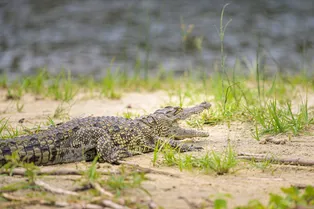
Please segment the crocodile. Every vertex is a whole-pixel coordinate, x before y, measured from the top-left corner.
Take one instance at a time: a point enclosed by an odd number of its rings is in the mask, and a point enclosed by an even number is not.
[[[8,160],[7,156],[11,156],[13,152],[17,152],[20,160],[24,162],[33,163],[36,165],[48,165],[84,161],[92,161],[97,155],[100,162],[107,162],[113,164],[117,164],[121,159],[135,155],[148,152],[152,152],[159,142],[164,142],[168,144],[172,147],[176,147],[182,152],[199,150],[203,148],[180,142],[182,139],[194,137],[205,137],[210,136],[206,132],[193,129],[186,129],[179,126],[178,121],[184,120],[193,115],[198,114],[211,107],[211,103],[203,102],[195,106],[188,108],[184,108],[173,106],[167,106],[148,115],[138,117],[134,119],[129,119],[122,117],[109,116],[89,117],[73,119],[69,121],[56,126],[53,126],[34,134],[21,136],[9,139],[0,140],[0,166],[6,164]]]

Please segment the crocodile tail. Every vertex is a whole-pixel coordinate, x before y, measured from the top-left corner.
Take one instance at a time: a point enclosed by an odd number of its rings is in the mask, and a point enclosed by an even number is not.
[[[2,140],[0,143],[0,166],[2,166],[6,163],[7,163],[9,158],[12,158],[12,160],[17,161],[30,162],[34,162],[36,165],[36,162],[41,154],[40,144],[36,143],[33,139],[35,139],[34,137],[30,136],[22,136],[24,137],[19,137],[11,139]]]

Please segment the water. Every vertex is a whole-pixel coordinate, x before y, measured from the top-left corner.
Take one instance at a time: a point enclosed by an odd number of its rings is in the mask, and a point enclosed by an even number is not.
[[[45,67],[51,72],[57,72],[63,69],[70,69],[73,74],[101,74],[107,67],[125,69],[131,71],[139,60],[143,66],[148,59],[148,69],[155,70],[162,67],[168,70],[183,71],[192,68],[205,67],[208,71],[212,71],[214,63],[220,59],[220,42],[218,33],[221,9],[227,2],[232,3],[225,9],[224,22],[232,19],[225,32],[225,50],[227,57],[227,62],[232,66],[236,59],[246,66],[254,61],[259,42],[261,47],[260,55],[264,57],[264,63],[273,66],[271,70],[292,71],[297,71],[303,68],[313,68],[314,42],[314,0],[242,0],[232,1],[210,0],[170,0],[119,0],[115,1],[97,0],[0,0],[0,72],[23,74],[34,73],[37,67]],[[201,51],[191,45],[186,45],[182,43],[181,23],[195,25],[189,37],[203,38]]]

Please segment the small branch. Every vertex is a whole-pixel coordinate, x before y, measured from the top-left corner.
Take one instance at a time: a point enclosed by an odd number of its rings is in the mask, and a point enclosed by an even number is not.
[[[188,205],[190,209],[196,209],[200,208],[200,206],[193,202],[189,200],[185,197],[181,196],[180,196],[177,198],[184,200],[184,202]]]
[[[150,173],[155,174],[164,175],[178,178],[181,176],[179,175],[163,171],[159,171],[151,168],[143,167],[140,166],[136,164],[124,161],[119,161],[120,164],[133,167],[133,168],[137,169],[142,172],[146,173]]]
[[[83,173],[84,172],[76,169],[68,169],[57,170],[49,168],[42,168],[36,173],[39,175],[82,175]],[[27,169],[21,168],[16,168],[11,171],[9,170],[0,170],[0,174],[4,174],[11,175],[9,174],[16,175],[25,176],[26,170]],[[121,172],[115,171],[100,171],[99,170],[100,174],[107,175],[116,173],[117,174]]]
[[[103,200],[102,202],[103,206],[112,208],[113,209],[130,209],[130,208],[126,206],[120,205],[109,200]]]
[[[49,201],[44,200],[35,198],[27,198],[16,196],[14,196],[10,194],[6,193],[2,193],[1,196],[10,201],[14,201],[13,202],[9,202],[1,204],[1,207],[13,207],[17,205],[24,204],[32,205],[39,204],[45,204],[47,205],[52,203]]]
[[[149,209],[153,209],[158,208],[158,206],[155,202],[151,200],[148,204]]]
[[[259,154],[251,153],[241,152],[236,155],[241,156],[245,156],[260,157],[264,157],[267,155],[263,154]]]
[[[40,180],[35,180],[34,183],[39,186],[50,192],[58,194],[68,195],[72,195],[76,196],[80,195],[78,193],[66,190],[59,188],[53,187],[46,183]]]
[[[30,202],[32,200],[34,199],[27,199],[23,197],[14,196],[10,194],[6,193],[2,193],[1,196],[8,200],[13,201],[17,201]]]
[[[246,156],[241,154],[236,157],[239,159],[251,160],[260,161],[269,161],[272,163],[276,163],[288,165],[292,165],[309,166],[314,166],[314,161],[312,160],[305,160],[298,158],[293,159],[287,158],[278,158],[258,155],[251,154]]]
[[[309,186],[314,187],[314,185],[304,184],[291,184],[292,187],[295,187],[299,189],[304,189]]]
[[[72,207],[70,208],[81,209],[103,209],[103,207],[99,205],[93,204],[89,204],[89,203],[87,204],[70,204],[66,205]]]
[[[115,196],[111,193],[107,191],[103,188],[102,188],[100,184],[96,182],[91,182],[90,185],[95,189],[102,195],[106,195],[107,196],[112,197]]]

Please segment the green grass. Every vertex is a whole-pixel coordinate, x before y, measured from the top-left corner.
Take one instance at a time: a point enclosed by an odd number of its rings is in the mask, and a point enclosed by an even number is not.
[[[66,74],[63,72],[61,72],[58,76],[53,79],[52,80],[52,84],[48,86],[48,94],[52,95],[52,96],[54,99],[63,101],[67,102],[73,99],[75,95],[76,95],[78,91],[78,87],[75,82],[74,84],[71,76],[70,71]]]
[[[285,77],[278,75],[273,79],[266,79],[262,76],[250,77],[251,76],[234,75],[235,69],[229,69],[224,66],[223,77],[219,72],[211,75],[206,75],[200,78],[202,72],[191,74],[187,74],[182,77],[174,78],[162,68],[157,77],[148,77],[146,81],[139,77],[128,77],[124,74],[115,73],[108,70],[107,76],[99,80],[91,79],[87,79],[86,86],[82,85],[82,79],[78,79],[73,77],[68,73],[61,72],[59,75],[53,76],[44,71],[39,71],[38,75],[31,76],[10,82],[6,80],[4,86],[7,90],[7,99],[13,99],[20,100],[26,92],[67,102],[72,101],[78,92],[100,92],[100,97],[104,96],[113,99],[118,99],[122,97],[123,92],[136,91],[143,91],[166,90],[169,96],[168,104],[172,105],[185,106],[191,105],[205,100],[213,102],[214,106],[210,110],[202,114],[202,119],[193,119],[188,122],[192,127],[201,127],[205,124],[213,124],[222,123],[234,120],[240,120],[250,122],[258,128],[258,134],[271,133],[273,134],[291,132],[296,135],[306,129],[313,121],[313,115],[307,103],[307,98],[303,99],[301,104],[296,104],[302,92],[295,91],[292,89],[304,89],[303,93],[311,92],[308,83],[300,83],[300,77],[295,82],[293,77]],[[22,112],[24,107],[24,102],[17,101],[16,106],[17,112]],[[298,109],[298,111],[291,111],[294,109]]]
[[[14,125],[10,122],[8,118],[1,118],[0,121],[0,140],[5,139],[12,138],[23,135],[27,135],[37,133],[42,130],[44,130],[48,127],[46,126],[55,126],[56,124],[51,117],[47,116],[47,121],[42,122],[33,124],[33,126],[32,128],[28,128],[28,127],[24,125],[24,118],[22,118],[18,124],[19,125]]]
[[[259,135],[266,133],[271,134],[288,133],[292,133],[293,135],[297,135],[307,128],[309,125],[313,124],[313,115],[309,111],[308,105],[307,104],[307,100],[304,104],[300,104],[297,111],[293,114],[291,100],[281,105],[279,104],[277,100],[269,100],[265,105],[249,108],[248,110],[251,115],[256,125],[255,128],[254,138],[259,139]],[[261,126],[261,130],[257,129]]]
[[[99,180],[101,176],[97,170],[97,166],[98,156],[96,156],[93,161],[89,168],[86,170],[83,176],[83,180],[86,180],[87,183],[92,183],[98,181],[99,181]]]
[[[21,113],[23,111],[24,105],[24,104],[18,101],[16,104],[16,106],[17,112]]]
[[[128,119],[132,119],[140,116],[140,114],[139,114],[128,110],[124,112],[120,115],[123,117]]]
[[[115,192],[116,196],[121,196],[121,195],[124,190],[133,189],[140,189],[146,193],[149,194],[141,185],[142,185],[142,182],[146,180],[145,173],[131,172],[132,173],[126,172],[122,167],[121,174],[115,175],[114,174],[110,176],[109,177],[106,181],[105,183],[109,188]]]
[[[55,109],[53,116],[51,116],[55,119],[64,119],[68,120],[70,118],[69,113],[70,110],[72,105],[66,106],[66,104],[62,103],[61,104],[57,106],[56,111]]]
[[[0,169],[10,171],[11,175],[14,168],[21,167],[25,169],[25,176],[27,179],[27,181],[23,181],[10,184],[8,184],[0,188],[0,192],[10,191],[10,192],[19,190],[24,189],[37,188],[39,187],[34,185],[34,182],[37,177],[37,173],[40,169],[32,163],[26,163],[22,161],[24,160],[19,158],[18,150],[17,150],[13,152],[11,156],[6,156],[7,163],[0,168]]]
[[[229,172],[229,170],[237,165],[236,153],[235,153],[230,145],[221,153],[213,151],[201,158],[200,159],[199,163],[199,167],[203,170],[207,172],[212,170],[216,172],[219,175],[221,175]]]
[[[23,94],[23,88],[20,86],[12,85],[12,87],[8,88],[7,91],[6,99],[9,100],[20,100],[22,98]]]
[[[260,201],[256,200],[252,200],[245,206],[241,206],[236,208],[239,209],[278,209],[299,208],[313,208],[314,204],[314,189],[312,186],[308,186],[303,190],[305,191],[300,191],[300,190],[294,187],[286,188],[282,188],[283,195],[280,195],[271,193],[267,205],[262,204]]]
[[[117,197],[122,195],[121,194],[125,191],[131,189],[139,189],[145,192],[145,193],[149,193],[142,187],[142,182],[146,180],[145,174],[140,172],[136,172],[130,171],[126,169],[123,167],[120,168],[120,170],[119,174],[116,174],[112,173],[105,177],[101,175],[97,169],[98,165],[97,163],[98,159],[96,156],[92,163],[89,167],[83,174],[82,178],[79,181],[81,184],[86,185],[97,183],[102,187],[107,188],[107,190],[113,192]]]
[[[200,156],[195,156],[191,154],[187,153],[179,153],[178,150],[173,148],[166,144],[162,144],[161,146],[156,146],[154,152],[152,162],[154,166],[156,165],[160,152],[163,158],[161,163],[168,166],[174,166],[179,167],[180,171],[187,170],[197,169],[206,173],[215,173],[218,175],[222,175],[230,172],[230,170],[236,166],[238,162],[236,158],[236,154],[230,145],[225,149],[221,152],[211,151],[204,154]]]
[[[4,118],[1,118],[0,121],[0,135],[2,139],[3,135],[3,132],[7,129],[8,125],[8,119]]]
[[[313,208],[314,204],[314,186],[308,186],[303,190],[298,189],[295,187],[281,188],[282,194],[278,194],[270,193],[268,203],[264,204],[259,201],[254,199],[249,201],[247,205],[239,206],[233,208],[236,209],[284,209],[301,208],[308,209]],[[233,197],[229,194],[218,194],[208,198],[199,208],[207,208],[206,206],[210,202],[211,208],[218,209],[228,209],[228,203],[227,199],[232,199]]]

